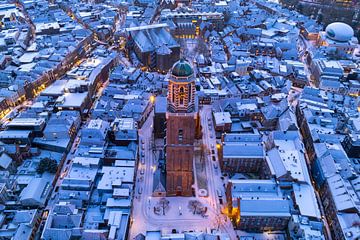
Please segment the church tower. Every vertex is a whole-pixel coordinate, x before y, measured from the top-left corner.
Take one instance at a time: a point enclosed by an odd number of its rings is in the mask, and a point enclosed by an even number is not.
[[[195,79],[193,69],[187,61],[182,59],[175,63],[170,73],[168,85],[167,107],[166,120],[167,127],[166,132],[166,188],[167,196],[192,196],[193,172],[194,146],[196,129],[198,114],[196,113],[195,98]]]

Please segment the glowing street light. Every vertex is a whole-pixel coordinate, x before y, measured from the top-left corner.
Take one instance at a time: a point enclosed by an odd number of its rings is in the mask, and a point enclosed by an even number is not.
[[[153,104],[155,101],[155,96],[151,95],[150,98],[150,102]]]

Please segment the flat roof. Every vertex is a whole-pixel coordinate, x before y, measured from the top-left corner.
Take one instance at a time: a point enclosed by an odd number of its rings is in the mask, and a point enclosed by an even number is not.
[[[241,157],[250,158],[263,158],[265,157],[265,153],[264,148],[262,144],[252,143],[244,143],[238,142],[240,143],[227,143],[223,145],[223,156],[225,159],[228,158],[243,158]]]
[[[121,199],[107,198],[106,205],[106,207],[111,207],[109,208],[114,207],[127,208],[131,207],[131,200],[129,199]]]
[[[263,141],[262,136],[261,134],[247,133],[230,133],[224,135],[224,142],[259,142],[259,143]]]
[[[56,81],[45,89],[39,94],[42,96],[61,96],[63,94],[65,86],[67,82],[67,80],[58,80]]]
[[[109,190],[111,190],[116,187],[120,187],[123,183],[133,183],[134,179],[134,175],[135,169],[132,167],[122,167],[108,166],[104,166],[101,170],[102,177],[101,178],[97,186],[98,189]]]
[[[45,120],[42,118],[16,118],[11,121],[11,122],[6,125],[10,127],[21,126],[38,126],[44,124],[45,124]]]
[[[88,124],[86,128],[89,129],[101,129],[103,124],[103,120],[99,119],[91,119]]]
[[[64,102],[62,103],[58,103],[57,106],[60,107],[80,107],[85,101],[88,96],[88,92],[84,92],[82,93],[66,93],[62,96],[60,98],[64,97],[63,98]]]
[[[268,200],[240,200],[241,208],[240,214],[243,218],[243,216],[257,216],[270,217],[272,216],[287,217],[291,218],[289,201],[287,200],[279,199],[275,200],[271,199],[266,199]]]
[[[88,167],[72,165],[71,169],[65,179],[72,180],[81,180],[85,179],[87,180],[94,181],[95,177],[97,173],[97,169],[88,168]],[[71,184],[71,182],[68,183]]]
[[[73,159],[73,164],[78,164],[83,166],[87,166],[94,165],[98,166],[100,161],[100,158],[86,157],[76,157],[74,158]]]
[[[114,165],[118,167],[135,167],[136,163],[134,160],[115,160],[115,164]]]
[[[321,217],[319,209],[317,202],[316,196],[315,196],[313,187],[307,184],[298,184],[294,183],[293,185],[293,189],[296,203],[298,205],[301,215],[320,219]]]
[[[231,116],[229,112],[216,112],[214,113],[213,114],[215,119],[215,123],[218,124],[223,124],[232,123]]]
[[[268,153],[270,160],[275,171],[284,172],[284,170],[289,171],[292,178],[296,179],[301,182],[311,183],[305,160],[304,153],[304,149],[302,143],[300,139],[297,131],[289,131],[285,133],[278,131],[275,132],[273,132],[274,138],[274,143],[276,148],[271,149]]]
[[[115,188],[113,191],[113,196],[116,197],[126,197],[130,196],[130,190],[127,188]]]
[[[135,129],[135,122],[133,118],[119,118],[115,119],[115,122],[118,122],[118,129],[121,130],[130,130]]]
[[[166,113],[167,111],[167,98],[165,97],[156,97],[155,100],[155,113]]]
[[[281,192],[280,188],[274,180],[262,180],[246,179],[234,180],[232,179],[228,181],[232,183],[232,199],[240,197],[242,199],[250,199],[254,198],[265,199],[281,199],[283,196]]]
[[[28,130],[7,130],[3,131],[0,131],[0,139],[6,139],[23,138],[28,138],[32,131]]]

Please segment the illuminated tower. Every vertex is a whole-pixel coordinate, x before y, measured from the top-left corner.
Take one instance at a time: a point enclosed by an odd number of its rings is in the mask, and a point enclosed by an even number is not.
[[[166,190],[168,196],[192,196],[193,172],[194,145],[198,116],[196,112],[195,101],[195,79],[192,67],[189,63],[182,59],[174,64],[170,74],[168,88],[166,122],[167,126],[166,135]]]

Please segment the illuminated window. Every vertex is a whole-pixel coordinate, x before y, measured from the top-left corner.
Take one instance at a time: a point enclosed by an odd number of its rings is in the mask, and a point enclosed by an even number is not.
[[[184,103],[184,94],[185,96],[184,91],[184,87],[180,87],[179,93],[179,97],[180,103],[182,106]]]

